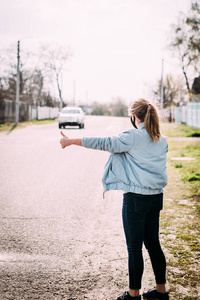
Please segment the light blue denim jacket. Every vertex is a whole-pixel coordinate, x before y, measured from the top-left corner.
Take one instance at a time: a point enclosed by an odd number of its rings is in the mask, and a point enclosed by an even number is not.
[[[163,135],[159,141],[154,142],[146,130],[143,122],[138,129],[131,129],[120,134],[121,135],[110,137],[88,137],[82,139],[82,146],[88,148],[107,151],[111,153],[111,154],[105,166],[102,180],[104,191],[105,192],[109,190],[122,190],[126,192],[131,192],[139,194],[158,194],[163,192],[163,188],[167,185],[166,156],[168,149],[168,145],[165,137]]]

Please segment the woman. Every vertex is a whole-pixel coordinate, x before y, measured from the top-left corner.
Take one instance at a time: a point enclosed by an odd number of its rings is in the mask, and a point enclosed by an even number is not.
[[[140,293],[143,270],[143,263],[142,248],[143,242],[149,253],[153,269],[155,275],[156,287],[143,293],[143,299],[159,299],[168,300],[169,296],[165,289],[166,277],[166,260],[160,245],[159,238],[159,215],[163,205],[163,188],[167,184],[166,163],[166,154],[168,150],[168,146],[165,137],[161,135],[160,130],[158,114],[154,106],[148,101],[144,99],[140,99],[132,103],[129,109],[129,114],[131,118],[131,122],[135,128],[122,133],[118,136],[101,138],[91,138],[73,139],[67,137],[62,133],[63,137],[60,141],[62,148],[72,145],[78,145],[88,148],[109,151],[111,154],[105,166],[102,182],[105,192],[109,190],[124,190],[122,214],[124,230],[126,239],[128,254],[129,284],[129,290],[114,300],[142,299]]]

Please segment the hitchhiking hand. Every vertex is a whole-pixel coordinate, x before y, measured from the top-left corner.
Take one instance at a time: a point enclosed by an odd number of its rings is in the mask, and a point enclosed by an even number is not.
[[[64,137],[66,137],[64,133],[61,131],[61,135]]]
[[[60,141],[60,142],[62,149],[63,149],[68,146],[71,145],[71,144],[68,137],[66,136],[65,135],[61,130],[61,134],[63,137]]]

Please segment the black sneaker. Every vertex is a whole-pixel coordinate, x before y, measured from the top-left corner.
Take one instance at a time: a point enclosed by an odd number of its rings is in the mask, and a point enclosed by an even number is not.
[[[169,296],[168,292],[162,293],[163,292],[159,292],[155,289],[157,288],[153,288],[149,290],[148,291],[143,293],[143,297],[144,299],[157,300],[169,300]]]
[[[125,293],[117,298],[113,299],[114,300],[141,300],[141,295],[139,296],[130,296],[130,294],[126,291]]]

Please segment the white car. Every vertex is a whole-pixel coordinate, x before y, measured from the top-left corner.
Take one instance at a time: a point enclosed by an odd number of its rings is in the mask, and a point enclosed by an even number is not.
[[[59,114],[58,118],[58,122],[59,128],[65,128],[65,126],[79,126],[80,130],[82,128],[84,128],[85,122],[85,116],[83,111],[82,108],[78,107],[66,107],[62,109],[62,110]]]

